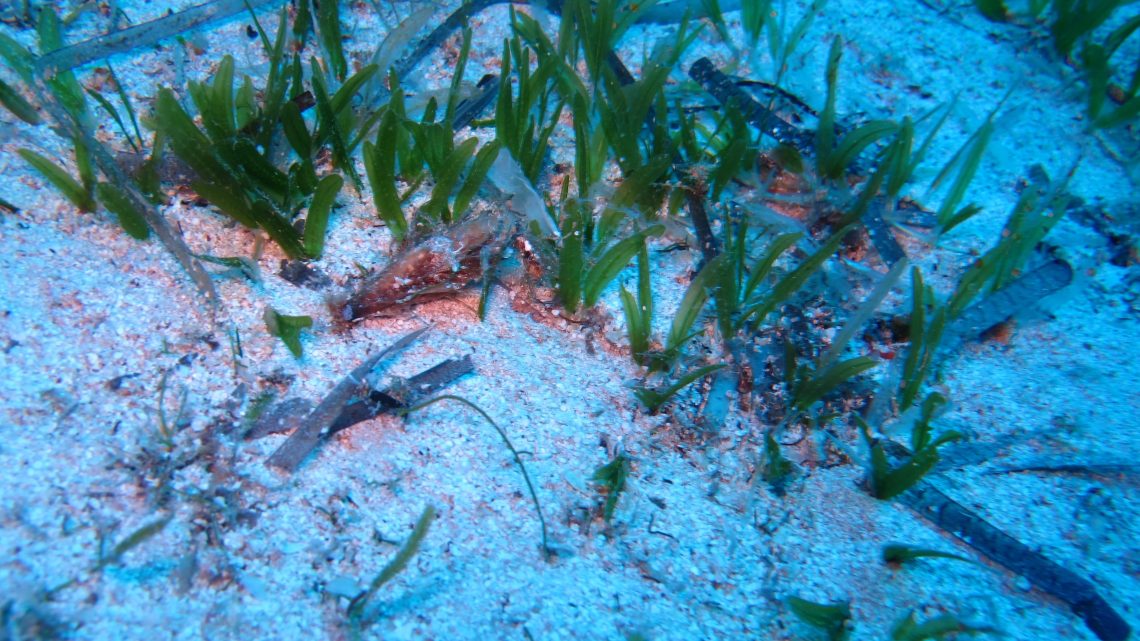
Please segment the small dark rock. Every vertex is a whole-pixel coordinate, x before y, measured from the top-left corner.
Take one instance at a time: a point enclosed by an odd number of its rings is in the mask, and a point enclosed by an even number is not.
[[[281,278],[295,285],[319,291],[332,285],[331,279],[320,270],[300,260],[281,260],[279,274]]]

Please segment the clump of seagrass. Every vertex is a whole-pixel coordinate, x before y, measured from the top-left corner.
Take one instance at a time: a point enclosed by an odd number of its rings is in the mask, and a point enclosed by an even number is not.
[[[329,305],[336,322],[349,323],[368,317],[388,314],[403,306],[422,299],[426,296],[435,296],[461,290],[477,279],[485,272],[492,257],[498,256],[511,236],[512,225],[501,217],[485,215],[471,219],[443,232],[431,236],[403,251],[386,268],[367,277],[350,296],[330,298]]]

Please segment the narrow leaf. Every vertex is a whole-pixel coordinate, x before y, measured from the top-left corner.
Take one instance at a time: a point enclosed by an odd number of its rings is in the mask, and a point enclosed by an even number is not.
[[[691,336],[692,329],[709,298],[708,288],[712,281],[717,271],[715,267],[709,268],[711,263],[706,265],[692,280],[684,295],[673,320],[666,342],[666,351],[676,352]]]
[[[424,508],[412,531],[395,556],[370,583],[368,588],[360,594],[353,598],[348,608],[348,616],[353,619],[360,619],[364,614],[369,601],[381,587],[404,570],[415,555],[427,533],[436,514],[434,507],[430,504]]]
[[[171,515],[140,527],[121,541],[114,547],[109,555],[100,560],[99,567],[118,562],[124,554],[163,531],[173,518]]]
[[[812,602],[795,596],[789,596],[785,601],[795,616],[808,625],[818,628],[826,632],[829,638],[834,641],[846,638],[852,617],[849,602],[823,603]]]
[[[448,201],[458,182],[462,172],[472,158],[478,143],[477,139],[472,137],[455,147],[447,157],[439,173],[435,175],[436,182],[429,200],[422,209],[425,213],[442,219],[446,222],[451,222],[453,217],[448,208]]]
[[[583,292],[585,307],[592,307],[596,304],[604,289],[628,264],[631,259],[636,255],[648,236],[655,236],[664,232],[664,225],[657,224],[641,231],[615,244],[608,249],[586,275]]]
[[[90,212],[95,210],[96,204],[86,189],[74,178],[62,168],[46,158],[28,149],[18,149],[19,155],[41,174],[81,211]]]
[[[971,559],[960,555],[931,549],[914,547],[900,544],[889,544],[882,547],[882,558],[885,563],[892,564],[900,564],[922,558],[941,558],[958,560],[973,563]]]
[[[476,155],[467,177],[457,194],[452,207],[453,217],[457,218],[462,216],[466,211],[470,203],[484,183],[491,167],[498,155],[500,146],[496,140],[482,147]]]
[[[347,71],[347,64],[343,50],[339,11],[339,2],[335,1],[318,2],[317,11],[317,29],[323,50],[336,78],[343,81]]]
[[[833,152],[829,153],[828,160],[824,175],[828,178],[835,180],[843,176],[846,170],[865,149],[879,140],[895,134],[899,129],[899,125],[892,121],[882,120],[876,120],[863,125],[845,135],[843,139]]]
[[[844,228],[835,232],[831,238],[815,253],[810,256],[795,269],[782,278],[768,295],[758,303],[746,308],[741,317],[741,323],[747,322],[751,317],[756,317],[750,321],[754,327],[762,322],[768,314],[801,288],[807,281],[837,250],[848,229]]]
[[[17,117],[30,125],[37,125],[42,121],[34,106],[30,103],[13,87],[0,79],[0,103]]]
[[[803,233],[795,232],[780,235],[772,242],[764,256],[757,264],[753,266],[744,287],[742,295],[744,300],[749,300],[762,280],[767,276],[775,262],[783,253],[792,247],[803,237]]]
[[[581,301],[581,292],[584,267],[584,241],[585,227],[583,219],[586,214],[580,211],[580,205],[575,201],[568,201],[566,215],[563,225],[561,241],[562,245],[559,255],[558,293],[563,306],[572,314],[576,312]]]
[[[293,149],[302,160],[306,160],[312,158],[312,141],[298,105],[292,101],[287,101],[282,108],[280,119],[286,138]]]
[[[366,170],[372,191],[372,197],[378,213],[388,226],[397,242],[405,237],[407,230],[407,223],[400,205],[400,199],[395,186],[395,174],[397,131],[396,115],[389,110],[382,119],[376,145],[365,142],[363,154]]]
[[[861,356],[836,363],[822,372],[817,372],[812,378],[805,382],[796,390],[794,405],[797,410],[804,411],[827,394],[844,382],[877,365],[877,361],[871,357]]]
[[[117,217],[119,223],[126,233],[136,239],[145,240],[149,234],[149,228],[145,220],[145,214],[136,208],[132,199],[119,187],[110,183],[100,182],[96,188],[96,193],[101,203],[112,213]]]
[[[312,258],[318,258],[322,255],[329,214],[336,197],[343,185],[343,180],[339,175],[331,174],[321,179],[317,186],[310,205],[304,228],[303,239],[306,254]]]
[[[638,303],[625,287],[621,286],[619,292],[626,322],[632,358],[637,364],[642,364],[649,346],[647,324]]]
[[[727,366],[723,363],[699,368],[680,377],[677,382],[662,389],[656,389],[641,387],[634,389],[635,395],[646,407],[651,413],[655,413],[666,402],[679,391],[697,380]]]

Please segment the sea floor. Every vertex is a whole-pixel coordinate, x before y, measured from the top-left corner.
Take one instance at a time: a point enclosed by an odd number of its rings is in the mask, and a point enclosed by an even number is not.
[[[132,241],[103,213],[80,213],[17,155],[18,148],[71,160],[66,141],[0,111],[0,197],[20,208],[0,217],[0,638],[154,639],[350,638],[349,603],[395,555],[426,505],[438,514],[407,568],[375,593],[365,639],[826,639],[792,615],[784,598],[851,602],[853,639],[884,639],[910,611],[921,621],[947,614],[1020,640],[1097,638],[1069,608],[899,504],[872,498],[863,487],[865,451],[857,438],[831,446],[819,434],[785,446],[798,471],[782,497],[753,480],[760,425],[731,398],[723,424],[694,420],[696,392],[682,393],[674,409],[650,416],[631,392],[643,373],[630,359],[616,282],[585,324],[536,302],[521,273],[504,274],[480,322],[478,287],[342,330],[329,316],[323,292],[295,286],[278,276],[279,248],[265,244],[257,282],[214,268],[222,305],[214,311],[160,243]],[[830,1],[821,7],[784,73],[784,87],[817,107],[824,102],[824,66],[833,35],[845,39],[837,108],[842,118],[916,118],[956,98],[955,106],[910,194],[922,203],[934,174],[1000,102],[993,140],[968,196],[985,211],[931,247],[909,240],[905,246],[943,296],[971,259],[994,243],[1033,164],[1057,178],[1076,166],[1068,190],[1086,202],[1085,215],[1063,219],[1046,240],[1050,252],[1074,265],[1076,280],[996,339],[970,341],[946,356],[936,385],[952,403],[935,425],[965,433],[928,481],[995,526],[1088,580],[1131,626],[1140,622],[1140,509],[1136,462],[1140,452],[1140,280],[1135,253],[1140,178],[1116,158],[1137,133],[1087,134],[1083,85],[1038,32],[984,20],[970,3]],[[477,404],[508,435],[533,482],[553,556],[542,551],[540,521],[519,468],[493,427],[460,402],[443,401],[404,417],[386,415],[339,433],[290,475],[265,466],[286,435],[240,440],[242,418],[260,392],[318,402],[364,358],[424,325],[431,329],[390,361],[385,374],[408,377],[446,359],[470,355],[476,370],[445,390]],[[245,14],[112,60],[129,94],[145,110],[157,87],[205,77],[225,52],[235,56],[239,73],[257,74],[266,62]],[[339,197],[320,267],[341,291],[358,272],[390,261],[390,236],[365,198],[346,188]],[[258,239],[178,189],[161,209],[196,253],[252,257]],[[365,60],[388,29],[422,4],[343,2],[345,47],[351,64]],[[708,26],[681,60],[682,70],[702,55],[759,81],[774,77],[768,53],[745,53],[738,12],[728,12],[729,46]],[[658,300],[655,337],[665,333],[697,254],[653,251],[653,284]],[[510,18],[504,4],[477,15],[467,78],[495,72]],[[629,456],[631,470],[610,525],[599,516],[603,495],[591,477],[619,451]],[[265,308],[313,318],[300,360],[264,328]],[[654,44],[676,33],[672,25],[637,25],[623,39],[619,53],[635,72]],[[423,94],[450,83],[449,57],[437,50],[421,63],[408,91]],[[975,562],[928,558],[893,568],[880,560],[886,542],[956,553]],[[111,4],[138,23],[187,3],[132,0]],[[72,42],[102,34],[110,23],[102,11],[87,11],[68,30]],[[554,137],[553,161],[573,162],[573,142],[562,132]],[[910,290],[905,277],[884,308],[906,311]],[[35,30],[11,22],[0,30],[29,46]],[[1007,470],[1061,464],[1088,465],[1095,472]],[[865,281],[845,299],[825,302],[850,311],[866,293]],[[108,118],[98,134],[118,149],[123,141]],[[131,546],[131,534],[168,519],[164,528]],[[827,267],[832,283],[855,277],[838,263]],[[279,2],[259,12],[263,26],[274,24]],[[79,79],[92,88],[102,77],[88,66]],[[793,21],[809,7],[789,2]],[[617,282],[636,283],[632,266]],[[757,387],[777,385],[757,372]]]

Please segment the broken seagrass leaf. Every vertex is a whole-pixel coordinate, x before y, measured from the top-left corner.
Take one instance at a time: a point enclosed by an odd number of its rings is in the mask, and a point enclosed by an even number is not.
[[[458,131],[470,125],[496,98],[501,84],[498,76],[491,74],[487,74],[477,84],[475,93],[459,101],[456,105],[452,123],[453,131]]]
[[[849,602],[843,601],[832,603],[819,603],[810,601],[794,596],[789,596],[786,600],[787,605],[794,615],[803,622],[826,633],[830,641],[841,641],[848,638],[852,626],[851,621],[852,617]]]
[[[753,126],[779,143],[791,145],[802,153],[811,152],[815,147],[813,135],[802,131],[785,121],[755,100],[736,85],[732,78],[719,71],[708,58],[700,58],[690,67],[689,74],[692,79],[699,83],[724,106],[735,105],[744,115]]]
[[[62,168],[43,156],[27,149],[19,149],[18,154],[49,181],[73,204],[83,212],[93,212],[96,207],[95,201],[85,187]]]
[[[920,558],[939,558],[950,559],[973,563],[973,560],[961,555],[925,548],[914,547],[902,544],[887,544],[882,547],[882,557],[884,564],[899,565]]]
[[[387,412],[399,412],[420,402],[475,370],[470,354],[458,359],[448,359],[407,379],[397,379],[386,388],[382,390],[373,389],[349,401],[328,429],[331,435]]]
[[[57,49],[42,56],[36,61],[36,71],[53,73],[70,69],[98,59],[103,59],[121,53],[148,46],[160,40],[194,28],[206,22],[223,19],[248,9],[252,10],[279,0],[214,0],[170,15],[113,32],[73,45]]]
[[[334,320],[339,323],[348,323],[368,317],[390,313],[425,296],[446,294],[460,290],[478,279],[482,271],[481,253],[484,247],[500,248],[505,245],[511,234],[511,227],[502,218],[486,215],[471,219],[441,233],[430,236],[396,256],[390,265],[366,278],[348,298],[334,298],[328,301]]]
[[[603,520],[607,525],[611,522],[620,494],[624,491],[627,478],[630,472],[630,459],[623,453],[618,453],[610,462],[598,468],[591,479],[605,491],[605,499],[602,511]]]
[[[469,354],[460,359],[448,359],[407,379],[399,379],[383,390],[362,387],[346,403],[328,428],[328,436],[375,418],[382,414],[400,411],[421,401],[476,370]],[[249,426],[241,437],[246,440],[256,440],[270,435],[291,432],[302,427],[313,408],[313,403],[307,399],[291,398],[261,410],[260,414],[246,419]],[[266,395],[263,402],[271,402],[273,398]]]
[[[679,378],[677,382],[664,388],[657,389],[646,387],[639,387],[634,390],[634,394],[646,407],[650,413],[656,413],[665,402],[686,386],[701,378],[726,367],[725,363],[721,363],[702,367],[687,373]]]
[[[1095,585],[1077,574],[1058,564],[993,525],[941,492],[928,482],[920,481],[917,485],[899,496],[900,502],[938,527],[950,533],[992,561],[1027,579],[1037,588],[1068,604],[1101,641],[1126,641],[1131,635],[1131,627],[1097,591]]]
[[[948,328],[951,334],[966,340],[977,338],[989,329],[1005,321],[1028,308],[1041,299],[1059,291],[1071,283],[1074,275],[1072,268],[1066,261],[1056,259],[1022,275],[1001,289],[965,310]]]
[[[127,234],[139,240],[147,239],[150,231],[145,219],[145,214],[137,209],[134,203],[121,188],[110,183],[100,182],[96,187],[96,193],[100,202],[113,214],[117,217],[119,224]]]
[[[293,316],[283,315],[277,312],[272,307],[267,307],[264,314],[264,320],[270,333],[280,338],[297,359],[303,356],[302,346],[300,342],[300,334],[301,330],[312,326],[312,318],[308,316]]]
[[[243,436],[244,440],[256,440],[272,434],[288,432],[300,427],[303,421],[309,414],[313,407],[313,403],[307,399],[299,398],[290,398],[277,404],[266,410],[257,418]]]
[[[944,615],[935,617],[921,623],[917,622],[912,611],[907,616],[896,623],[892,630],[891,641],[921,641],[933,639],[941,639],[949,635],[955,635],[966,634],[975,635],[984,633],[994,635],[1003,634],[998,630],[990,626],[982,625],[972,625],[963,622],[953,615]]]
[[[396,576],[406,568],[410,560],[415,556],[435,517],[436,513],[434,506],[429,504],[425,507],[417,521],[412,533],[405,541],[395,556],[370,583],[368,588],[352,599],[348,607],[347,615],[354,625],[359,627],[367,623],[365,619],[369,602],[378,590],[386,583]]]
[[[1044,462],[1027,465],[1019,465],[986,471],[982,474],[989,475],[1016,474],[1029,472],[1051,474],[1064,474],[1103,477],[1107,479],[1122,479],[1129,476],[1134,477],[1140,477],[1140,465],[1129,463],[1105,463],[1075,464],[1063,462],[1052,463]]]
[[[412,343],[430,328],[424,327],[403,336],[386,348],[368,357],[339,382],[312,412],[306,418],[302,426],[298,429],[271,455],[266,464],[286,472],[293,472],[316,447],[328,436],[330,428],[341,414],[345,406],[359,390],[363,381],[384,359]]]

